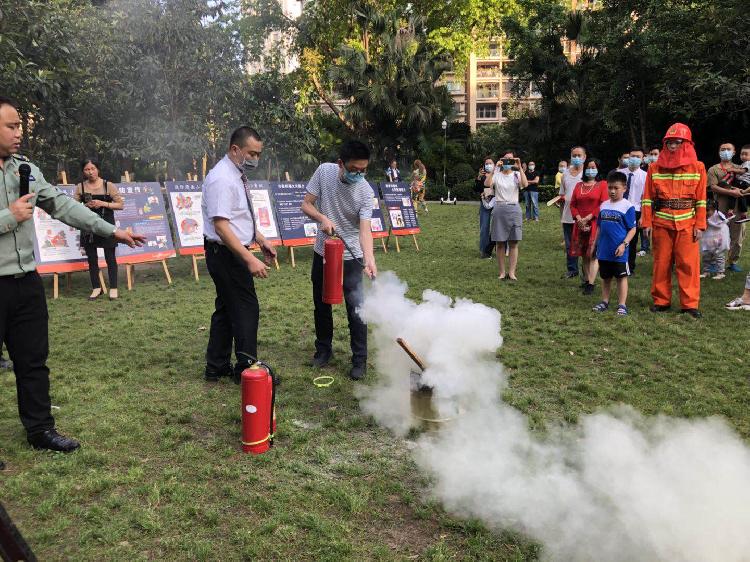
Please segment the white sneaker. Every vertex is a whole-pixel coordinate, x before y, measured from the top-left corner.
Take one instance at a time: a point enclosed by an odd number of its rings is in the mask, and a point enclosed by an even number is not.
[[[646,252],[642,250],[637,252],[637,256],[642,257],[646,255]]]
[[[706,272],[702,273],[701,273],[699,277],[703,279],[704,278],[706,278],[710,276],[710,273]]]
[[[714,275],[712,279],[715,280],[721,280],[725,278],[726,276],[723,272],[722,273],[718,273],[715,275]]]
[[[737,297],[725,305],[725,308],[729,310],[745,310],[750,311],[750,303],[745,303],[741,297]]]

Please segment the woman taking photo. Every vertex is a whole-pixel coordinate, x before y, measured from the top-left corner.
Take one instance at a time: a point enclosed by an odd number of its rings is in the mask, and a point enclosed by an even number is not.
[[[98,162],[92,159],[86,159],[81,162],[83,181],[76,186],[75,199],[83,203],[91,210],[111,224],[115,224],[114,211],[123,209],[123,199],[115,184],[108,182],[100,177],[100,170]],[[90,232],[81,231],[81,247],[85,250],[88,261],[90,277],[93,290],[88,300],[95,300],[103,293],[99,282],[98,247],[103,249],[107,267],[110,287],[109,292],[109,299],[118,299],[118,273],[116,259],[116,243],[113,238],[102,238]]]
[[[528,184],[525,174],[522,169],[520,159],[515,158],[513,151],[507,151],[499,161],[493,174],[488,174],[485,180],[485,187],[493,188],[495,196],[491,219],[491,238],[496,244],[500,280],[510,279],[512,281],[517,281],[516,272],[519,250],[518,243],[522,238],[523,215],[519,201],[520,190],[525,189]],[[505,250],[508,245],[509,260],[506,277]]]
[[[570,257],[583,257],[583,272],[584,280],[581,286],[584,294],[589,295],[593,294],[595,281],[598,271],[598,263],[595,257],[594,250],[597,227],[597,219],[601,203],[609,198],[606,181],[602,181],[599,171],[600,163],[597,159],[589,158],[584,162],[582,181],[576,184],[572,194],[570,206],[571,213],[575,221],[571,238]]]
[[[418,212],[419,203],[427,214],[428,210],[425,199],[426,191],[426,183],[427,175],[426,168],[422,162],[418,159],[414,161],[413,167],[411,187],[412,193],[412,198],[415,212]]]

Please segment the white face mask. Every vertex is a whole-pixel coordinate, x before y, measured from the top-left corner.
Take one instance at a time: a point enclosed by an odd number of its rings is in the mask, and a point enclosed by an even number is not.
[[[528,168],[528,170],[533,172],[535,170],[535,166],[533,165],[529,165]]]

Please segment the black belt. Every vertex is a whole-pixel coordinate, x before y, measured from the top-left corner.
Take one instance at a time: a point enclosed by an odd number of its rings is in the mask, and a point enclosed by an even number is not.
[[[2,280],[7,279],[20,279],[24,278],[29,274],[33,272],[20,272],[22,273],[11,274],[13,275],[0,276],[1,281]]]
[[[694,208],[695,204],[695,199],[674,198],[676,199],[656,199],[654,202],[654,207],[656,211],[663,209],[678,210],[686,210]]]

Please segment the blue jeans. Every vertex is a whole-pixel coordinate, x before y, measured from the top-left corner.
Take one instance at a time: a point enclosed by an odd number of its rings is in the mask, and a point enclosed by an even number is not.
[[[570,257],[570,249],[571,243],[574,224],[572,223],[562,223],[565,243],[567,266],[567,271],[573,273],[578,274],[578,257]]]
[[[479,245],[480,252],[484,255],[492,255],[492,252],[495,245],[492,241],[490,232],[492,209],[486,209],[480,202],[479,211],[479,224],[480,228]]]
[[[539,193],[536,191],[531,191],[527,190],[524,191],[525,207],[526,211],[525,216],[527,220],[535,219],[535,220],[539,218],[539,212],[538,199]]]

